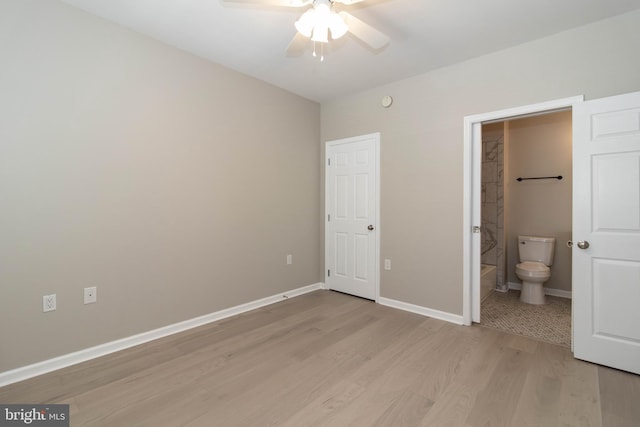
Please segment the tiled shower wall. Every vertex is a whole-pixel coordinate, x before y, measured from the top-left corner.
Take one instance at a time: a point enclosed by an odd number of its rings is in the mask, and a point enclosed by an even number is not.
[[[505,279],[505,255],[504,232],[504,127],[498,131],[485,132],[483,128],[482,155],[482,190],[481,223],[482,229],[481,260],[482,264],[496,265],[496,289],[500,291],[506,291],[507,287]]]

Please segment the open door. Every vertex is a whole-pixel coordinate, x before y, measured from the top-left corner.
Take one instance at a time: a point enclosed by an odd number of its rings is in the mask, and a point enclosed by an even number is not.
[[[640,375],[640,92],[575,104],[573,112],[574,187],[573,192],[573,304],[574,354],[577,358],[635,373]]]

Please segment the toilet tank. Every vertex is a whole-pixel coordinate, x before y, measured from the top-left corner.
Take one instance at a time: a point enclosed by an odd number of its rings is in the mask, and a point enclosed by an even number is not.
[[[555,238],[551,237],[525,236],[518,236],[518,245],[519,257],[521,262],[529,261],[536,262],[540,262],[548,266],[552,266],[555,246]]]

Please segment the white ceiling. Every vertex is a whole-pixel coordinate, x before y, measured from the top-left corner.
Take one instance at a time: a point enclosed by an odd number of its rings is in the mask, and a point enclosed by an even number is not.
[[[640,8],[640,0],[367,0],[352,6],[335,5],[388,34],[391,39],[390,45],[378,52],[373,51],[349,34],[336,41],[331,41],[325,51],[325,59],[323,63],[311,55],[311,46],[302,56],[288,57],[284,51],[295,34],[294,23],[305,9],[265,6],[257,0],[255,4],[218,0],[61,0],[64,2],[125,26],[156,39],[313,100],[321,102],[429,71],[441,67]]]

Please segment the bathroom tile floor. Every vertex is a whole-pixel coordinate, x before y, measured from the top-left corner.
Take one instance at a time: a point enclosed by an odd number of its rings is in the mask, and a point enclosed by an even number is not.
[[[516,334],[567,347],[571,347],[571,299],[546,295],[546,305],[533,305],[519,302],[520,291],[511,290],[506,293],[494,292],[483,301],[481,307],[481,325]]]

